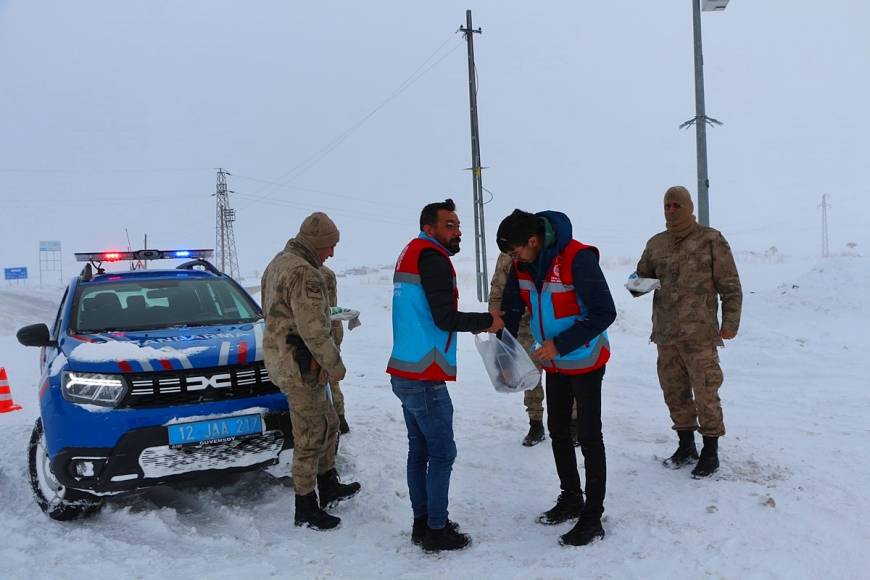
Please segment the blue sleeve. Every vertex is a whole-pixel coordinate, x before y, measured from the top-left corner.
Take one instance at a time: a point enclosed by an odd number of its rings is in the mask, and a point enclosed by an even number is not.
[[[503,318],[505,324],[505,328],[516,338],[520,322],[526,306],[520,297],[519,290],[519,285],[515,270],[512,268],[509,274],[503,291],[501,308],[504,313]]]
[[[576,254],[572,265],[572,269],[575,291],[587,310],[585,318],[577,321],[572,326],[555,337],[554,344],[561,355],[567,354],[587,343],[603,332],[612,324],[616,317],[616,309],[605,278],[598,263],[598,259],[593,251],[585,250]]]

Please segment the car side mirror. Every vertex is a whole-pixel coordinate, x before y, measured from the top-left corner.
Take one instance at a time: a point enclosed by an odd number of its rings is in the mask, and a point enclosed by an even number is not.
[[[56,341],[51,340],[49,330],[46,324],[41,323],[27,326],[21,328],[17,331],[16,336],[19,342],[24,346],[41,347],[56,346]]]

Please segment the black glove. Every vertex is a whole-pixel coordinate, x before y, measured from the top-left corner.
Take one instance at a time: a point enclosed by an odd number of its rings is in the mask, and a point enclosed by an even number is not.
[[[313,357],[312,354],[303,340],[298,335],[288,334],[286,341],[288,345],[294,346],[294,359],[297,363],[302,373],[306,373],[310,372]]]

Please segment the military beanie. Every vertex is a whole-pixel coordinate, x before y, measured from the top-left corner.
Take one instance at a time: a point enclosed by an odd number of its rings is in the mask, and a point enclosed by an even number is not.
[[[330,247],[337,244],[340,236],[338,228],[335,224],[325,213],[319,212],[315,212],[307,217],[301,224],[297,237],[305,239],[313,248],[317,249]]]

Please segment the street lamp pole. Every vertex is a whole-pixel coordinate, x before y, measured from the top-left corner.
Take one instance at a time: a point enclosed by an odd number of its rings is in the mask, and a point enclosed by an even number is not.
[[[705,11],[722,11],[727,6],[728,0],[692,0],[693,4],[694,56],[695,88],[695,102],[696,114],[694,118],[682,124],[681,129],[694,123],[696,131],[698,198],[698,214],[699,221],[702,225],[709,226],[709,185],[707,155],[706,130],[707,123],[721,125],[717,120],[706,116],[704,86],[701,23],[701,5],[703,1]]]
[[[700,0],[693,0],[694,54],[695,88],[695,106],[696,110],[695,123],[696,133],[698,194],[699,210],[699,220],[702,225],[709,226],[709,186],[707,158],[705,100],[704,91],[703,62],[701,28]]]

